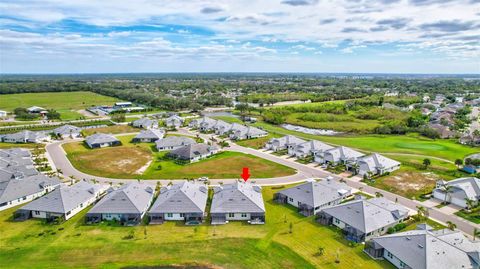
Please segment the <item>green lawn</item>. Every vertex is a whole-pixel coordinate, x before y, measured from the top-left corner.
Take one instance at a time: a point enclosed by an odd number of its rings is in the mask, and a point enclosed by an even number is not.
[[[75,120],[82,116],[76,111],[95,105],[113,105],[114,102],[120,101],[119,99],[101,95],[91,92],[80,91],[78,92],[58,92],[36,93],[7,94],[1,95],[0,102],[0,109],[12,112],[15,108],[20,107],[26,108],[32,106],[39,106],[48,109],[56,109],[61,115],[62,120]]]
[[[67,153],[67,156],[74,167],[83,172],[94,175],[113,178],[125,178],[130,179],[134,178],[149,179],[172,179],[195,178],[206,176],[210,178],[239,178],[243,167],[249,167],[252,179],[259,178],[264,178],[285,176],[294,174],[295,170],[290,168],[252,155],[235,152],[221,152],[209,158],[194,163],[183,165],[177,164],[172,160],[165,160],[161,158],[168,151],[157,152],[153,143],[143,143],[133,144],[129,141],[136,135],[118,136],[123,145],[121,146],[97,149],[90,149],[85,146],[83,142],[68,143],[63,145],[64,149]],[[140,172],[145,165],[148,165],[144,172]]]
[[[269,132],[284,135],[290,134],[307,139],[315,139],[335,145],[342,145],[358,149],[365,152],[394,153],[419,154],[420,155],[437,157],[447,159],[454,162],[457,157],[461,159],[471,154],[480,152],[480,149],[462,145],[453,140],[441,140],[443,139],[434,140],[414,134],[398,136],[392,135],[368,135],[346,136],[321,136],[306,134],[299,132],[287,130],[280,127],[262,122],[254,124]]]
[[[366,268],[370,269],[381,268],[393,268],[388,262],[372,260],[362,250],[362,244],[351,248],[336,229],[322,226],[314,222],[312,217],[307,218],[300,215],[290,206],[277,205],[272,202],[273,193],[280,189],[264,188],[264,196],[267,215],[265,225],[252,225],[236,222],[214,227],[206,224],[194,227],[172,222],[155,226],[117,227],[104,225],[88,226],[83,224],[84,211],[63,224],[50,226],[35,220],[30,220],[18,223],[10,221],[14,208],[0,212],[0,225],[4,232],[0,233],[0,268],[117,268],[127,266],[157,266],[190,264],[194,263],[225,268]],[[316,255],[320,246],[326,251],[323,256]],[[123,238],[133,232],[135,238],[127,240]],[[293,226],[293,233],[289,233],[290,222]],[[340,263],[334,263],[338,253]]]
[[[222,120],[228,123],[235,123],[244,124],[244,123],[241,119],[237,117],[225,116],[215,116],[211,118],[215,119]]]
[[[286,176],[294,174],[295,170],[290,168],[252,155],[235,152],[221,152],[211,157],[198,162],[184,165],[177,164],[172,160],[157,160],[168,152],[158,152],[152,163],[146,171],[141,177],[145,179],[165,179],[198,178],[204,176],[215,179],[230,178],[239,178],[243,167],[249,167],[252,179],[259,178],[265,178]]]
[[[479,224],[480,224],[480,206],[477,207],[471,210],[471,212],[467,212],[466,210],[461,210],[456,212],[455,215],[456,215],[474,223]]]

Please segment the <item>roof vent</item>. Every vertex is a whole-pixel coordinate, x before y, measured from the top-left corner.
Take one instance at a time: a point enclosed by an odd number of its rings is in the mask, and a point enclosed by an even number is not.
[[[423,249],[423,245],[419,244],[418,243],[418,247],[422,249]]]
[[[410,237],[406,237],[406,240],[411,240],[411,238]]]
[[[256,185],[254,187],[253,185],[253,190],[259,193],[261,193],[262,189],[260,186]]]

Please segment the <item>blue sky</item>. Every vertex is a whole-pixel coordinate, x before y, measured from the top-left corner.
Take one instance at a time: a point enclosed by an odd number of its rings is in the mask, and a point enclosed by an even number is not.
[[[359,0],[278,0],[194,1],[104,0],[100,1],[86,0],[67,1],[57,0],[42,1],[4,0],[0,2],[0,73],[91,73],[114,72],[313,72],[432,73],[480,73],[480,0],[394,0],[367,1]]]

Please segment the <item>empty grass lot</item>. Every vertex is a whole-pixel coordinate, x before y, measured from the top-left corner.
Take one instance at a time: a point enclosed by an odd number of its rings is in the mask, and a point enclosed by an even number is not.
[[[48,109],[54,109],[60,113],[62,120],[74,120],[83,116],[76,111],[84,109],[94,105],[112,105],[120,100],[116,98],[100,95],[92,92],[80,91],[77,92],[57,92],[35,93],[7,94],[1,95],[0,102],[0,109],[12,112],[15,108],[20,107],[27,108],[31,106],[39,106]]]
[[[134,179],[132,178],[149,179],[173,179],[196,178],[206,176],[212,178],[239,178],[243,167],[249,167],[252,178],[265,178],[291,175],[295,173],[294,169],[251,155],[235,152],[222,152],[211,157],[195,163],[183,165],[177,164],[172,160],[165,160],[161,158],[168,151],[157,152],[153,143],[142,143],[134,144],[130,142],[134,135],[117,136],[121,141],[123,146],[95,149],[90,149],[85,146],[83,142],[76,142],[64,144],[63,146],[72,165],[79,170],[88,174],[104,177]]]
[[[375,261],[362,252],[362,244],[351,248],[338,231],[315,223],[312,217],[307,218],[300,215],[292,207],[274,204],[271,200],[274,192],[279,189],[264,188],[267,224],[263,225],[252,225],[236,222],[214,227],[206,224],[197,227],[185,226],[180,223],[170,222],[156,226],[118,227],[102,225],[89,226],[83,225],[83,217],[88,209],[82,212],[63,224],[50,226],[33,219],[18,223],[10,221],[14,208],[0,212],[0,224],[4,232],[0,233],[0,268],[117,268],[127,266],[159,266],[188,264],[195,263],[223,268],[243,269],[244,268],[260,269],[277,268],[394,268],[386,261]],[[326,252],[321,256],[316,255],[320,246]],[[293,233],[289,233],[290,222],[293,226]],[[338,254],[340,263],[335,263],[335,258]],[[132,232],[135,237],[126,239]]]
[[[86,136],[91,135],[95,133],[117,134],[140,132],[140,129],[132,127],[133,126],[127,125],[113,125],[111,126],[99,128],[93,128],[84,130],[83,132]]]

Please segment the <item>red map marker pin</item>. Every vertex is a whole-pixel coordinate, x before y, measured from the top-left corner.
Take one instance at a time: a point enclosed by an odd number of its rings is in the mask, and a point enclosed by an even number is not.
[[[244,167],[241,176],[244,180],[245,182],[248,181],[248,180],[250,176],[249,172],[249,168],[248,167]]]

